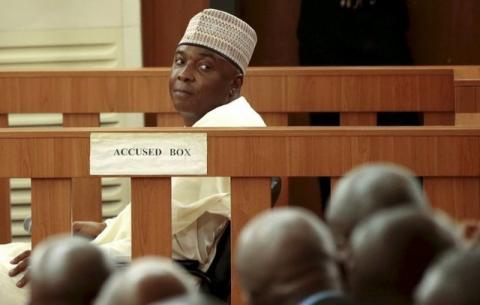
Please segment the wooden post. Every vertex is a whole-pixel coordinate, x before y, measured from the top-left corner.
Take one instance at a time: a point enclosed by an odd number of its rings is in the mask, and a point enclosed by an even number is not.
[[[1,178],[0,181],[0,240],[0,244],[7,243],[11,242],[11,212],[10,189],[10,178]],[[0,128],[4,128],[8,127],[8,114],[0,114]]]
[[[265,178],[231,178],[231,205],[232,221],[231,225],[232,257],[231,261],[233,267],[235,260],[235,247],[238,236],[241,230],[247,222],[257,214],[270,208],[271,204],[271,193],[270,189],[271,185],[271,177]],[[236,269],[232,267],[232,280],[231,303],[233,305],[239,305],[244,304],[241,299],[238,277]]]
[[[172,253],[171,203],[171,177],[161,178],[139,178],[131,178],[132,200],[132,256],[137,257],[147,255],[161,255],[167,257],[171,257]]]
[[[71,179],[62,178],[56,179],[46,179],[34,178],[31,183],[32,187],[32,247],[50,235],[55,234],[71,232],[71,219],[72,215],[71,206]]]
[[[102,222],[102,200],[101,195],[102,189],[100,177],[93,177],[89,178],[72,178],[72,221],[91,221]],[[97,113],[93,114],[63,114],[63,127],[98,127],[100,124],[100,115]]]

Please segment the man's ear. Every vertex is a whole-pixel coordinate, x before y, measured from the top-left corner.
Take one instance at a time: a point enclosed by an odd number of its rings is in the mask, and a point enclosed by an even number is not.
[[[231,85],[231,89],[230,94],[233,98],[235,95],[235,97],[240,95],[240,90],[243,84],[243,78],[244,78],[243,74],[237,74],[233,80]]]

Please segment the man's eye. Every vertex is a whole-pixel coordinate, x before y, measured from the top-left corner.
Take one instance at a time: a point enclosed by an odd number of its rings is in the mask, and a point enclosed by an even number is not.
[[[199,66],[200,70],[205,71],[207,71],[211,69],[210,65],[204,64],[202,64]]]
[[[175,59],[175,64],[178,65],[182,65],[184,63],[183,59],[179,58],[177,59]]]

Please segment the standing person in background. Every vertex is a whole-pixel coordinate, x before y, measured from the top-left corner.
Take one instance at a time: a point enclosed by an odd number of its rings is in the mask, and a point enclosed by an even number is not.
[[[299,45],[299,61],[301,66],[368,66],[391,65],[412,65],[412,60],[406,37],[409,22],[408,17],[408,8],[405,0],[301,0],[301,6],[297,34]],[[416,113],[412,114],[396,114],[392,116],[388,114],[379,114],[378,121],[383,122],[387,125],[419,125],[421,118]],[[338,113],[310,113],[310,122],[311,126],[340,126],[340,119]],[[325,209],[327,200],[330,194],[330,177],[319,177],[318,181],[323,209]]]
[[[299,41],[299,56],[301,65],[321,66],[335,66],[384,65],[410,65],[412,61],[405,34],[408,30],[408,8],[405,0],[302,0],[297,34]]]

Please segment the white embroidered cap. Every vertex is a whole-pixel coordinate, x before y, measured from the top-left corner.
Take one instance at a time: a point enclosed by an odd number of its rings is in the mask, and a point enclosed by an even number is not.
[[[212,9],[206,9],[195,15],[190,21],[183,37],[180,41],[178,45],[187,44],[197,45],[205,47],[217,52],[229,59],[240,68],[244,75],[252,55],[257,41],[255,30],[242,20],[230,14],[223,11]]]

